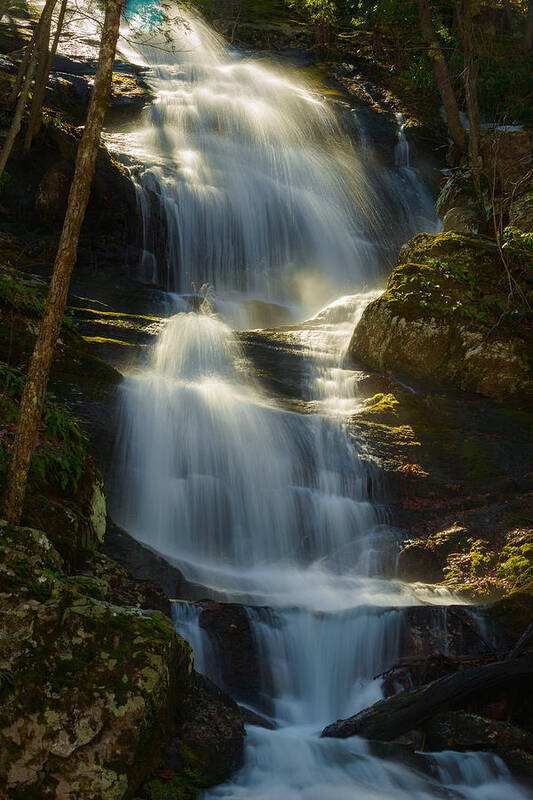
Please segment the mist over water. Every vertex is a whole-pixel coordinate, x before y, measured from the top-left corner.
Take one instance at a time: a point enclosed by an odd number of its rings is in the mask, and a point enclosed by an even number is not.
[[[142,165],[136,171],[144,253],[137,276],[178,293],[204,292],[200,310],[182,310],[167,320],[145,368],[127,376],[122,389],[121,428],[117,446],[114,517],[131,533],[178,565],[187,579],[203,587],[204,596],[244,603],[260,656],[261,689],[251,706],[276,724],[276,731],[249,726],[245,765],[231,782],[206,792],[206,797],[257,800],[354,800],[358,798],[526,798],[499,759],[488,755],[441,754],[406,763],[377,756],[366,741],[318,739],[322,727],[336,718],[350,715],[381,697],[379,674],[392,666],[399,655],[404,607],[422,602],[447,603],[451,596],[391,581],[397,542],[390,527],[379,472],[347,430],[346,421],[360,406],[357,370],[342,365],[351,333],[399,239],[434,225],[430,194],[409,162],[408,144],[399,122],[397,161],[381,171],[364,156],[372,137],[360,127],[358,148],[320,94],[286,71],[229,52],[204,23],[182,12],[187,24],[176,35],[175,52],[143,45],[136,55],[151,67],[147,78],[155,94],[148,123],[128,135],[128,146]],[[274,401],[249,355],[224,317],[224,309],[243,307],[250,297],[297,307],[304,322],[282,332],[297,347],[306,366],[296,403]],[[173,605],[176,627],[194,646],[197,669],[220,681],[215,654],[198,622],[199,608],[179,601]]]

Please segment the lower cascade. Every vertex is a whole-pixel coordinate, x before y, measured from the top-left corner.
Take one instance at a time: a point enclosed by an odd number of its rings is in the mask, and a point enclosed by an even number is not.
[[[355,322],[374,296],[381,269],[398,242],[423,227],[434,226],[430,194],[410,162],[403,121],[399,119],[397,163],[379,171],[364,159],[372,138],[352,119],[354,146],[324,101],[307,87],[249,59],[231,53],[203,22],[190,17],[181,41],[189,45],[172,56],[141,48],[155,98],[148,126],[132,135],[141,164],[136,173],[138,199],[143,221],[143,277],[167,288],[175,313],[167,319],[146,363],[129,373],[122,387],[120,436],[116,446],[114,516],[125,529],[179,567],[199,603],[173,602],[175,628],[193,645],[196,669],[232,693],[249,715],[245,764],[230,782],[207,791],[205,797],[256,800],[351,800],[355,798],[459,798],[497,800],[527,797],[497,755],[473,753],[403,754],[392,744],[386,752],[368,740],[319,738],[325,725],[367,707],[382,697],[382,675],[402,657],[409,609],[462,602],[445,592],[393,580],[397,538],[388,520],[386,486],[347,423],[359,404],[359,372],[344,365],[344,356]],[[221,668],[220,656],[201,619],[207,602],[235,604],[254,648],[255,666],[240,682]],[[259,315],[274,303],[283,309],[285,324],[253,339],[251,306]]]

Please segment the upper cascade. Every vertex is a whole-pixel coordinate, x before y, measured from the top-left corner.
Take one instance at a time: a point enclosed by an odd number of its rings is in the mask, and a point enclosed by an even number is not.
[[[133,133],[130,148],[145,163],[137,172],[139,202],[144,221],[143,277],[173,291],[186,292],[206,282],[219,292],[232,290],[280,300],[289,297],[299,300],[299,277],[318,273],[328,278],[331,297],[339,287],[352,286],[373,273],[379,260],[372,230],[378,223],[372,189],[365,168],[348,136],[344,134],[336,116],[320,95],[284,70],[232,54],[206,24],[182,10],[182,23],[176,27],[171,49],[164,41],[141,47],[139,54],[150,68],[146,77],[155,95],[148,123]]]

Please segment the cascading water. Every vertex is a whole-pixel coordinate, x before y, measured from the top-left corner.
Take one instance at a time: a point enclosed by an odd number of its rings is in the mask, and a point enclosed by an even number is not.
[[[138,171],[140,209],[144,222],[144,277],[176,291],[186,292],[207,282],[219,291],[238,290],[264,297],[283,298],[295,290],[291,283],[300,272],[317,272],[328,278],[333,286],[352,284],[355,275],[360,281],[375,261],[372,245],[366,240],[370,210],[362,167],[340,130],[335,118],[318,94],[255,62],[229,55],[219,39],[200,22],[188,16],[174,43],[179,56],[145,45],[142,53],[151,65],[149,81],[156,95],[151,108],[151,123],[135,134],[134,152],[145,152],[145,166]]]
[[[385,578],[395,541],[377,492],[377,475],[345,428],[344,418],[357,407],[357,372],[342,368],[342,357],[356,319],[373,294],[344,296],[284,335],[298,347],[305,377],[296,406],[271,400],[234,332],[205,300],[200,312],[179,313],[168,320],[145,369],[128,376],[124,384],[122,426],[118,446],[115,518],[133,534],[178,564],[188,579],[204,587],[204,595],[245,603],[264,672],[256,709],[274,720],[275,731],[250,726],[245,765],[232,782],[207,792],[207,796],[253,800],[352,800],[356,798],[524,798],[500,760],[491,756],[444,754],[430,759],[416,756],[408,766],[376,755],[367,742],[318,739],[322,726],[337,717],[349,715],[380,697],[378,675],[398,657],[403,607],[419,602],[414,589]],[[314,311],[347,288],[358,291],[387,248],[378,236],[386,222],[373,215],[372,173],[367,171],[320,96],[278,72],[230,53],[202,22],[187,16],[174,54],[144,46],[141,55],[152,67],[147,77],[155,93],[150,122],[128,138],[143,166],[138,172],[138,193],[144,228],[143,276],[173,291],[189,293],[205,283],[217,291],[301,303]],[[218,679],[215,655],[199,625],[199,608],[186,603],[175,603],[175,625],[194,645],[197,668]],[[403,142],[396,169],[424,196],[417,173],[406,164]],[[397,206],[406,222],[404,238],[417,229],[402,197]],[[426,601],[447,602],[450,597],[426,596]]]

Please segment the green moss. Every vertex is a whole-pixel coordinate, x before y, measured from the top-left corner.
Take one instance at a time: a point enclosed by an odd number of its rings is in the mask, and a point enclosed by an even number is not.
[[[527,530],[519,530],[512,533],[508,538],[508,540],[501,552],[497,571],[499,577],[509,585],[518,588],[533,581],[533,529]]]
[[[175,776],[166,780],[159,778],[154,779],[145,785],[143,793],[143,800],[193,800],[199,796],[201,791],[206,788],[208,784],[204,780],[200,771],[193,768],[186,768],[183,771],[183,775]]]
[[[32,458],[31,477],[36,482],[56,484],[63,490],[69,487],[75,489],[81,477],[87,457],[86,445],[88,440],[79,423],[66,406],[55,401],[52,395],[48,394],[41,423],[39,443]],[[24,387],[25,377],[23,368],[12,369],[0,361],[0,413],[2,420],[0,431],[0,484],[5,475],[9,456],[9,449],[14,433],[20,401]]]
[[[491,607],[491,617],[497,622],[507,635],[510,644],[514,644],[524,632],[527,627],[533,620],[533,581],[531,581],[508,593]]]
[[[77,576],[72,580],[79,585],[81,590],[90,597],[94,599],[101,600],[105,599],[104,594],[101,587],[96,580],[87,576]]]
[[[496,243],[483,237],[448,233],[436,236],[421,234],[412,239],[402,250],[399,263],[390,276],[385,294],[380,300],[399,307],[397,312],[408,318],[430,317],[436,314],[441,318],[456,321],[458,317],[485,327],[523,319],[528,315],[531,290],[527,279],[533,251],[525,237],[509,235],[506,253],[507,264],[518,284],[515,296],[509,300],[509,279]]]

